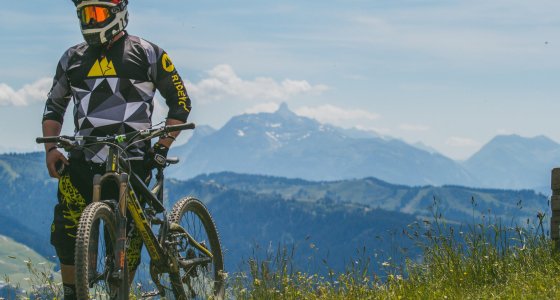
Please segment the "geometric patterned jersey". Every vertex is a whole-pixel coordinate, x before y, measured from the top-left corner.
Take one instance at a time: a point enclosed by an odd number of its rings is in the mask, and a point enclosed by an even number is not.
[[[157,89],[164,98],[169,109],[167,117],[185,122],[191,109],[191,102],[182,80],[166,52],[156,45],[137,37],[125,34],[108,49],[97,47],[91,47],[84,43],[72,47],[65,52],[58,64],[52,87],[45,105],[43,120],[54,120],[62,123],[65,112],[70,101],[74,103],[74,114],[75,135],[84,136],[103,136],[150,128],[154,105],[154,96]],[[87,146],[84,152],[86,160],[99,163],[104,162],[107,156],[108,147],[101,145]],[[148,141],[139,143],[131,147],[128,154],[134,156],[142,156],[150,145]]]

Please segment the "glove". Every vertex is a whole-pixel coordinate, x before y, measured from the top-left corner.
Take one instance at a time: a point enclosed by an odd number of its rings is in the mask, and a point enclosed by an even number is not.
[[[161,168],[165,167],[166,163],[167,153],[168,155],[169,148],[159,143],[155,143],[153,147],[148,150],[146,154],[146,167],[150,170],[157,168]]]

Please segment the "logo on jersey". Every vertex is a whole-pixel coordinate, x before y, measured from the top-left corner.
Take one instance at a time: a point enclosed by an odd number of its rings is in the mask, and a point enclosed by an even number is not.
[[[100,61],[98,58],[95,62],[88,74],[88,77],[94,77],[113,76],[117,76],[116,71],[113,65],[112,61],[107,60],[106,56]]]
[[[162,66],[165,71],[169,72],[173,72],[175,69],[175,68],[172,62],[167,54],[168,53],[164,53],[162,57]]]

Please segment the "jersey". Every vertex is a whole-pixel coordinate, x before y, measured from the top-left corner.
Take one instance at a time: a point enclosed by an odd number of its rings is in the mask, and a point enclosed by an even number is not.
[[[72,99],[74,106],[74,115],[75,135],[82,136],[104,136],[123,133],[150,128],[154,105],[154,97],[157,89],[163,97],[169,109],[167,117],[185,122],[191,110],[191,102],[182,79],[166,52],[156,45],[143,39],[126,34],[118,40],[108,49],[100,47],[91,47],[84,42],[67,50],[59,61],[51,90],[48,95],[42,120],[54,120],[62,123],[68,104]],[[105,145],[87,145],[84,150],[85,160],[100,163],[106,160],[109,148]],[[132,156],[143,156],[149,146],[149,141],[136,143],[129,149],[128,154]]]

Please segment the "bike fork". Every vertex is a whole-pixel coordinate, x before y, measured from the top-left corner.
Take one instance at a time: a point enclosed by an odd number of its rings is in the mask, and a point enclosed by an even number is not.
[[[119,174],[113,173],[107,173],[103,175],[95,174],[93,181],[93,194],[92,201],[96,202],[100,201],[101,195],[101,188],[104,181],[111,180],[117,183],[119,187],[119,197],[117,205],[113,205],[117,225],[116,234],[115,256],[116,268],[112,275],[121,285],[119,288],[119,295],[122,295],[122,299],[128,299],[129,285],[127,273],[128,272],[126,255],[127,223],[126,210],[127,212],[126,202],[128,186],[128,174],[124,173]]]

